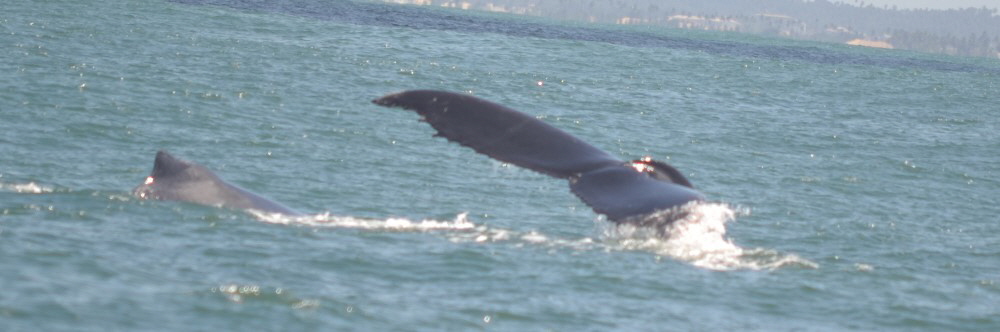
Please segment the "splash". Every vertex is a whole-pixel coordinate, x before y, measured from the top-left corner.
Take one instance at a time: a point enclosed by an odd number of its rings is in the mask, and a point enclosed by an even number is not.
[[[733,243],[726,235],[726,223],[734,221],[736,217],[749,215],[749,208],[735,208],[723,203],[705,203],[697,202],[674,209],[663,211],[636,223],[616,224],[603,223],[602,238],[609,249],[650,251],[655,254],[686,262],[699,267],[714,270],[735,270],[739,269],[762,270],[772,270],[784,267],[797,267],[816,268],[817,264],[790,254],[784,254],[768,249],[745,249]]]

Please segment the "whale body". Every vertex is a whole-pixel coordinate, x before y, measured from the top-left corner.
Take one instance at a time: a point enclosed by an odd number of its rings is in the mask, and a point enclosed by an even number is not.
[[[157,152],[154,162],[153,170],[143,183],[132,191],[133,195],[141,199],[149,199],[179,201],[210,206],[241,210],[251,210],[268,213],[276,213],[288,215],[299,215],[295,211],[283,205],[224,181],[213,172],[205,167],[195,163],[177,158],[162,150]]]
[[[440,136],[498,160],[569,181],[570,190],[597,213],[606,215],[613,222],[647,222],[646,217],[706,199],[677,169],[665,163],[653,160],[648,157],[626,162],[534,117],[490,101],[468,95],[444,91],[428,90],[410,90],[384,96],[371,101],[380,106],[401,108],[414,111],[437,132],[434,136]]]

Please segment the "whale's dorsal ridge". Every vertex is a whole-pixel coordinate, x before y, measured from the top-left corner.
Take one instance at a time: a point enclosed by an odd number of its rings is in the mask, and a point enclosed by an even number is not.
[[[190,162],[177,158],[164,150],[159,150],[155,157],[153,170],[150,176],[157,177],[175,175],[183,171],[192,166]]]
[[[142,199],[154,199],[180,201],[204,205],[243,210],[253,210],[270,213],[276,213],[288,215],[298,215],[298,213],[278,203],[229,183],[220,178],[209,169],[195,163],[177,158],[163,150],[159,150],[156,155],[153,169],[145,182],[134,189],[132,194]]]

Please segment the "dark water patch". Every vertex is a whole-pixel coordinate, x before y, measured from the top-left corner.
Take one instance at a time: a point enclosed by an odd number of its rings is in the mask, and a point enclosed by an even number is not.
[[[512,36],[600,42],[636,47],[654,47],[698,51],[716,55],[800,61],[821,64],[844,65],[866,65],[893,68],[915,68],[931,70],[1000,74],[1000,69],[970,64],[897,56],[889,56],[840,52],[813,46],[760,45],[742,42],[700,39],[661,35],[637,31],[622,31],[567,25],[559,25],[504,18],[481,13],[463,12],[451,9],[380,3],[345,1],[291,0],[279,1],[246,0],[170,0],[181,4],[220,6],[243,10],[277,13],[352,24],[419,29],[454,31],[469,33],[494,33]]]

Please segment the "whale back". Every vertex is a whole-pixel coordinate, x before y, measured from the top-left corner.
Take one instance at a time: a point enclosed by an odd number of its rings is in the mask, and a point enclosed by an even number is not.
[[[132,194],[142,199],[149,199],[179,201],[203,205],[243,210],[254,210],[263,212],[293,215],[299,214],[285,206],[222,180],[215,173],[201,165],[174,157],[165,151],[159,151],[156,156],[153,169],[143,184],[136,187]]]

